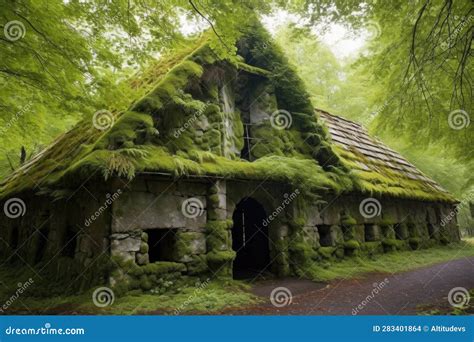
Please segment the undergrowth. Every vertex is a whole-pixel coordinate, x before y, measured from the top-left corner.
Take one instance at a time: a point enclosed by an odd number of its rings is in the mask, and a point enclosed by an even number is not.
[[[233,280],[216,280],[194,283],[198,278],[191,278],[162,294],[145,293],[138,290],[130,292],[123,296],[116,296],[114,303],[106,308],[97,308],[92,301],[93,288],[79,295],[72,295],[64,296],[56,294],[49,297],[39,297],[35,296],[37,290],[34,283],[3,313],[10,314],[72,313],[87,314],[139,314],[150,313],[165,314],[210,313],[230,307],[239,307],[257,304],[265,299],[253,295],[250,291],[252,284]],[[311,270],[312,280],[317,281],[327,281],[346,278],[359,278],[370,272],[401,272],[461,258],[474,256],[474,238],[458,243],[454,243],[447,246],[411,251],[398,252],[376,255],[372,258],[350,258],[337,262],[321,264],[314,264]],[[19,281],[26,282],[31,271],[12,270],[3,266],[0,270],[0,302],[5,303],[14,294]]]
[[[474,256],[474,238],[445,246],[434,247],[426,249],[392,252],[384,254],[379,254],[372,257],[353,257],[342,260],[321,265],[317,264],[312,265],[311,269],[302,271],[308,278],[317,281],[329,281],[337,279],[360,277],[367,273],[374,272],[392,272],[390,273],[402,272],[437,263],[461,258]]]

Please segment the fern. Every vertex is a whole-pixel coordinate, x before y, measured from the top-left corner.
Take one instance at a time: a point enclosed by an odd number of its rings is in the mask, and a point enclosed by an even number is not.
[[[115,174],[121,177],[125,177],[130,180],[134,178],[135,176],[137,159],[144,158],[148,155],[146,151],[142,149],[136,148],[131,148],[127,149],[119,150],[111,152],[107,162],[107,164],[103,171],[103,174],[106,179]]]

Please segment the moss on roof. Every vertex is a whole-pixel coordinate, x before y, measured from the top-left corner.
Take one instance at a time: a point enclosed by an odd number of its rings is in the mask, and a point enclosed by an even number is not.
[[[431,201],[439,201],[456,202],[455,198],[432,180],[428,178],[396,152],[390,149],[381,142],[369,136],[365,129],[358,124],[322,111],[319,112],[330,129],[333,142],[333,148],[340,157],[345,165],[350,169],[357,179],[355,186],[358,191],[378,195],[386,195],[399,198],[413,198]]]
[[[294,187],[313,193],[339,193],[356,191],[371,194],[439,201],[454,201],[450,195],[434,187],[429,188],[419,180],[401,178],[395,173],[375,164],[370,170],[361,169],[360,165],[369,163],[364,156],[333,143],[327,129],[312,106],[302,82],[279,48],[274,45],[266,32],[258,25],[238,42],[238,52],[240,56],[227,60],[218,57],[210,47],[209,40],[214,38],[207,34],[173,54],[163,57],[155,64],[130,80],[139,95],[127,111],[113,113],[115,124],[104,132],[93,127],[91,118],[85,118],[70,131],[59,137],[45,150],[0,183],[0,198],[27,190],[54,193],[96,176],[106,179],[114,176],[132,178],[139,172],[163,172],[175,177],[190,175],[276,181],[290,184]],[[233,150],[241,151],[243,138],[243,124],[238,108],[224,111],[217,85],[222,89],[233,82],[227,75],[237,75],[242,72],[266,79],[274,89],[278,108],[290,110],[295,124],[288,130],[272,131],[268,124],[261,125],[254,132],[261,142],[253,151],[259,158],[252,162],[241,159]],[[194,129],[179,129],[188,125],[206,125],[199,137]],[[223,143],[229,130],[234,136]]]

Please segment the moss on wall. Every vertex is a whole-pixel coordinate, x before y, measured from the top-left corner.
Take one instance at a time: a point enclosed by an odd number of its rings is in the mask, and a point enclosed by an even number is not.
[[[151,263],[141,266],[137,265],[133,260],[126,261],[118,257],[114,257],[113,260],[115,267],[111,274],[112,282],[112,286],[118,296],[130,290],[137,290],[148,291],[152,290],[160,292],[166,291],[178,281],[186,270],[186,266],[181,263],[163,261]]]

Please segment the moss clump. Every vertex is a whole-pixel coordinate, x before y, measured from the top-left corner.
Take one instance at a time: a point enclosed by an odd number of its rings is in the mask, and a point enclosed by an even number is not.
[[[360,245],[360,243],[356,240],[352,239],[347,241],[343,243],[345,254],[349,256],[355,256],[359,255]]]
[[[188,275],[197,275],[202,274],[208,271],[207,259],[207,255],[194,255],[192,256],[191,257],[191,261],[186,263],[187,271]]]
[[[148,253],[149,249],[149,245],[147,243],[143,242],[140,246],[140,252],[141,254],[145,254]]]
[[[143,266],[139,266],[143,271],[146,274],[160,276],[169,273],[176,273],[174,272],[180,273],[186,271],[186,267],[185,265],[181,263],[162,261],[158,262],[150,263],[148,264]]]
[[[337,247],[320,247],[317,251],[320,256],[324,259],[329,260],[334,258]]]
[[[221,277],[232,277],[232,262],[236,256],[236,252],[232,250],[223,251],[213,250],[207,254],[207,261],[209,267],[216,276]]]
[[[392,238],[386,238],[382,240],[383,247],[385,252],[399,251],[407,249],[407,242],[403,240],[399,240]]]
[[[230,234],[230,230],[233,224],[232,220],[208,220],[206,227],[206,241],[208,253],[206,255],[207,264],[212,271],[220,277],[228,277],[232,276],[232,262],[235,258],[236,254],[232,249]]]
[[[344,248],[347,249],[353,250],[361,248],[360,247],[360,243],[358,241],[354,240],[351,240],[344,242]]]
[[[396,235],[393,225],[381,225],[381,227],[382,235],[387,239],[395,239]]]
[[[156,289],[163,292],[169,284],[182,278],[182,274],[186,271],[186,267],[183,263],[167,262],[164,261],[152,263],[142,266],[137,265],[133,260],[126,261],[120,258],[114,258],[118,267],[110,274],[115,281],[114,289],[119,293],[124,293],[131,290],[139,290],[148,291]]]
[[[448,238],[445,236],[441,236],[439,240],[441,244],[446,245],[448,245],[450,242],[449,238]]]
[[[134,111],[146,113],[158,114],[161,109],[171,101],[176,101],[181,94],[181,90],[193,79],[198,79],[202,74],[203,70],[202,66],[188,59],[182,62],[169,71],[163,79],[158,83],[154,89],[135,104],[132,108]]]
[[[153,288],[153,284],[149,277],[145,276],[147,275],[142,275],[140,279],[140,288],[144,291],[148,291],[152,289]]]
[[[219,203],[219,195],[217,194],[213,194],[209,196],[208,195],[209,204],[213,207],[217,207]]]
[[[291,264],[299,268],[305,268],[311,264],[313,260],[317,258],[317,254],[309,244],[303,241],[301,241],[296,243],[292,243],[289,247],[290,258]]]
[[[377,254],[381,254],[384,252],[382,242],[378,241],[372,241],[370,242],[366,242],[361,244],[361,252],[366,255],[370,257],[372,257],[376,255]]]
[[[149,142],[153,142],[153,139],[159,135],[158,131],[154,126],[152,117],[150,115],[131,111],[128,111],[122,114],[115,124],[111,127],[109,131],[100,138],[95,145],[93,149],[100,149],[115,150],[125,147],[129,148],[138,145],[142,145]]]
[[[193,254],[192,247],[193,242],[203,238],[203,234],[198,232],[192,232],[178,231],[175,235],[175,242],[173,246],[172,260],[182,261],[186,261]]]
[[[214,251],[212,250],[223,251],[231,249],[230,234],[230,229],[233,223],[232,220],[209,220],[206,225],[206,232],[207,236],[206,239],[208,251]]]
[[[274,247],[271,251],[272,253],[271,257],[272,263],[272,268],[275,274],[279,277],[284,277],[290,275],[290,267],[288,241],[287,239],[280,237],[274,236],[270,239],[274,242]],[[272,234],[272,231],[269,232]]]
[[[341,215],[341,225],[345,226],[349,226],[356,225],[357,223],[356,219],[349,214],[345,212]]]
[[[416,250],[421,248],[422,246],[422,240],[420,238],[416,237],[412,237],[408,239],[408,242],[411,249]]]

